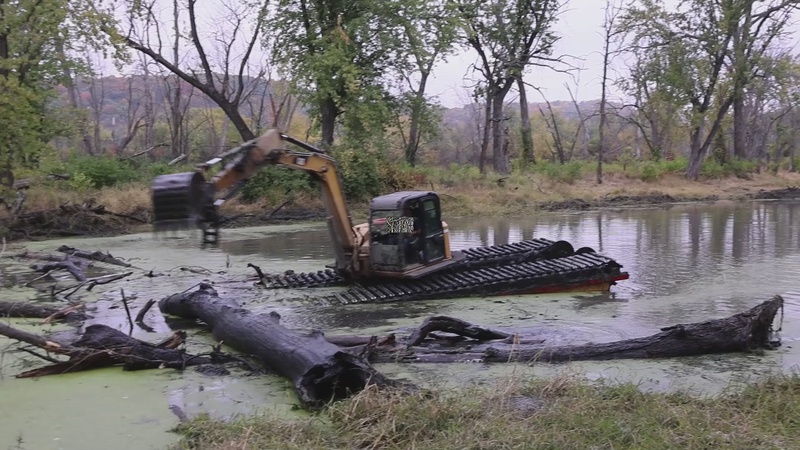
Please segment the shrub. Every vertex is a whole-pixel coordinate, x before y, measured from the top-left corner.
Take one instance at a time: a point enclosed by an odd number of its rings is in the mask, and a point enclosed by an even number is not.
[[[539,164],[536,170],[543,172],[548,178],[554,181],[563,183],[572,184],[581,177],[583,170],[582,164],[577,161],[572,161],[562,164],[547,162],[543,162]]]
[[[688,160],[684,157],[677,157],[672,160],[662,160],[658,163],[663,166],[664,171],[670,173],[684,173],[688,168]]]
[[[240,192],[240,197],[244,203],[252,203],[265,199],[272,203],[277,203],[287,196],[296,193],[310,193],[319,188],[312,181],[310,176],[306,173],[279,167],[267,167],[257,171]]]
[[[374,152],[367,150],[362,150],[344,149],[336,152],[335,155],[341,175],[345,195],[351,200],[356,201],[378,195],[382,191],[383,185],[380,169],[379,156]]]
[[[94,184],[91,179],[81,172],[78,172],[71,175],[68,181],[68,186],[73,189],[77,191],[82,192],[88,189],[93,187]]]
[[[649,182],[655,181],[661,177],[662,173],[656,163],[650,162],[649,161],[641,164],[639,171],[639,177],[642,181]]]
[[[754,161],[748,161],[735,158],[722,164],[710,159],[705,161],[701,169],[701,176],[710,179],[717,179],[732,176],[736,176],[742,178],[746,178],[757,169],[757,163]]]
[[[137,172],[129,162],[102,156],[82,156],[72,159],[67,163],[65,168],[71,177],[81,179],[80,183],[95,188],[99,188],[108,187],[136,180],[139,176],[139,172]]]

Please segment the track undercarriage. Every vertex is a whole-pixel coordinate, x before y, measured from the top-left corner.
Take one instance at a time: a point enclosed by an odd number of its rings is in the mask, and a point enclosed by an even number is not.
[[[571,244],[565,241],[552,241],[545,239],[534,239],[516,243],[472,248],[461,251],[463,257],[460,262],[446,269],[418,279],[402,280],[386,279],[348,280],[331,269],[316,272],[292,273],[281,275],[268,275],[263,278],[264,285],[270,289],[293,288],[307,288],[331,286],[348,286],[346,290],[316,298],[324,303],[343,304],[406,301],[416,300],[576,291],[606,291],[618,281],[628,279],[628,273],[621,271],[622,266],[612,259],[601,255],[586,246],[575,251]]]

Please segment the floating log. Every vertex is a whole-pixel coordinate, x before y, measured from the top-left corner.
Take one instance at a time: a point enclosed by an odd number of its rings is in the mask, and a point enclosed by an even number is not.
[[[211,363],[211,358],[189,355],[177,348],[185,341],[185,333],[179,332],[160,344],[153,344],[130,337],[116,329],[100,324],[91,325],[86,328],[81,338],[70,344],[60,342],[0,323],[0,335],[36,346],[50,353],[68,356],[70,360],[57,362],[47,366],[27,371],[16,375],[17,378],[27,378],[54,375],[122,364],[124,370],[137,370],[164,367],[180,369],[190,366]],[[48,356],[47,360],[53,362]]]
[[[96,251],[91,251],[83,250],[64,245],[62,245],[56,250],[68,255],[80,258],[116,265],[126,267],[131,267],[131,264],[125,262],[119,259],[114,257],[109,253],[104,253],[98,250]]]
[[[35,272],[45,273],[57,270],[65,270],[72,274],[75,279],[79,281],[86,281],[86,277],[82,270],[69,260],[64,260],[64,261],[45,264],[34,264],[30,266]]]
[[[748,311],[726,318],[662,328],[661,332],[650,336],[605,343],[594,343],[566,346],[551,346],[541,339],[484,329],[455,318],[440,316],[428,319],[404,341],[406,345],[388,346],[378,346],[373,350],[371,362],[478,362],[493,363],[516,362],[538,362],[549,363],[585,360],[642,359],[681,357],[708,354],[757,351],[761,349],[773,349],[781,344],[772,339],[772,326],[776,313],[782,309],[783,301],[782,296],[775,296]],[[433,330],[455,334],[457,338],[432,335]],[[351,337],[344,342],[361,343],[366,337]]]
[[[748,311],[726,318],[690,324],[681,324],[662,328],[661,332],[651,336],[606,343],[551,347],[547,346],[534,346],[526,348],[490,348],[486,350],[483,360],[489,362],[522,361],[554,362],[586,360],[635,359],[666,358],[737,352],[749,352],[760,349],[773,349],[780,344],[772,340],[772,326],[776,313],[783,308],[783,297],[776,295],[771,299],[760,304]]]
[[[214,338],[242,352],[256,356],[270,369],[291,380],[298,398],[306,408],[316,408],[332,400],[341,399],[365,389],[368,385],[387,386],[399,384],[378,373],[365,359],[344,351],[339,347],[327,341],[321,332],[301,334],[280,325],[280,317],[277,313],[257,314],[240,307],[231,299],[221,298],[210,285],[202,283],[198,290],[188,293],[176,294],[161,300],[158,305],[163,313],[190,319],[198,319],[204,322],[211,328]]]
[[[0,301],[0,317],[29,318],[36,318],[49,319],[48,322],[62,317],[68,320],[84,320],[84,315],[78,311],[84,305],[70,305],[64,308],[57,308],[37,303],[27,302],[22,302]]]

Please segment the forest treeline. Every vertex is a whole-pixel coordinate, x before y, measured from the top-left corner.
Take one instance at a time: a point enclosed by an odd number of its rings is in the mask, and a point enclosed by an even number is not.
[[[561,37],[555,26],[569,6],[565,0],[351,0],[230,0],[201,4],[196,0],[0,0],[0,181],[10,188],[18,170],[35,170],[47,159],[104,155],[164,162],[179,158],[198,161],[258,135],[264,128],[277,126],[334,152],[359,152],[385,161],[403,161],[408,165],[471,165],[502,174],[525,170],[544,161],[551,165],[590,160],[596,167],[598,184],[603,181],[603,164],[682,159],[687,179],[697,180],[704,165],[746,162],[752,167],[794,171],[800,136],[800,58],[793,42],[800,0],[678,0],[607,1],[586,12],[606,14],[600,30],[585,30],[598,38],[597,52],[602,53],[602,98],[548,101],[530,71],[535,67],[577,74],[574,59],[556,45]],[[466,72],[464,107],[444,109],[427,90],[429,81],[446,58],[468,51],[477,56]],[[568,92],[575,93],[578,84],[567,84]]]

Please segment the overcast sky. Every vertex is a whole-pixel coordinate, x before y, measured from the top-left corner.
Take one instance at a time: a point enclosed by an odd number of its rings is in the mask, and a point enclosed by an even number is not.
[[[600,99],[602,69],[603,33],[602,29],[605,13],[605,0],[563,0],[567,3],[553,30],[560,38],[556,44],[553,56],[569,55],[566,59],[574,66],[583,69],[570,75],[543,68],[534,67],[525,72],[525,81],[529,84],[540,88],[549,101],[570,100],[565,83],[569,84],[578,101]],[[436,67],[428,86],[428,94],[436,97],[444,107],[458,107],[470,102],[471,87],[480,76],[469,68],[476,60],[474,51],[465,49]],[[209,31],[223,25],[214,13],[220,5],[212,2],[208,7],[200,10],[201,29]],[[164,1],[162,20],[169,24],[171,19],[171,1]],[[800,46],[800,25],[793,23],[788,31],[793,32],[796,49]],[[528,89],[528,102],[542,102],[542,96],[536,91]],[[680,0],[663,0],[668,8],[676,8]],[[506,101],[516,101],[517,93],[512,90]],[[634,2],[639,0],[612,0],[616,4]],[[611,99],[620,97],[612,90],[609,95]],[[613,61],[609,77],[615,78]],[[623,69],[621,64],[617,60],[616,68]],[[211,41],[204,45],[213,45]]]
[[[602,61],[603,42],[602,29],[605,12],[605,0],[570,0],[555,27],[556,32],[560,38],[555,47],[554,55],[569,55],[578,59],[569,59],[572,64],[584,69],[572,76],[546,69],[534,68],[526,72],[525,81],[540,88],[550,101],[571,99],[564,84],[567,82],[575,93],[575,83],[578,83],[577,96],[579,101],[599,99],[601,91]],[[460,106],[469,102],[469,79],[464,80],[465,76],[475,79],[479,74],[470,73],[469,67],[475,60],[475,52],[469,51],[449,59],[447,63],[440,64],[434,73],[435,77],[430,83],[429,94],[437,96],[442,105],[448,107]],[[530,89],[528,95],[528,102],[542,101],[542,95]],[[796,45],[800,38],[800,26],[796,22],[792,26]],[[678,0],[664,0],[667,7],[676,7]],[[511,92],[508,100],[516,99],[516,92]]]

